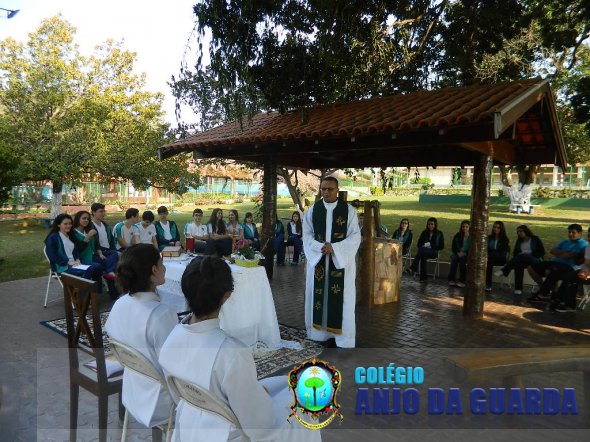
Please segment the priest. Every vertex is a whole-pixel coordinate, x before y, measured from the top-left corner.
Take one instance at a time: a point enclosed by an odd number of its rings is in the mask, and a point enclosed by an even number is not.
[[[355,281],[356,273],[356,254],[361,241],[360,230],[355,209],[344,201],[338,198],[338,179],[331,177],[326,177],[320,183],[322,199],[315,203],[304,215],[303,234],[304,249],[307,261],[306,273],[305,320],[308,338],[322,342],[334,337],[337,347],[350,348],[355,347],[355,315],[356,293]]]

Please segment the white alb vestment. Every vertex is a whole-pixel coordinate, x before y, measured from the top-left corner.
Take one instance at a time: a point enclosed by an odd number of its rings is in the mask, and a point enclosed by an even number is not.
[[[250,349],[241,342],[225,334],[219,327],[219,319],[215,318],[191,324],[187,322],[177,325],[166,341],[161,351],[159,361],[167,377],[171,375],[201,386],[230,406],[242,426],[242,432],[219,416],[204,412],[180,400],[177,407],[173,440],[185,442],[202,441],[212,442],[241,441],[321,441],[320,432],[306,429],[293,418],[290,424],[286,420],[290,412],[289,406],[293,401],[293,395],[288,389],[287,376],[269,378],[258,383],[255,364]],[[268,389],[269,393],[264,390],[263,385]]]
[[[356,293],[355,281],[356,275],[356,254],[361,241],[361,236],[356,211],[352,206],[348,205],[348,214],[346,238],[339,242],[331,243],[334,253],[332,257],[335,268],[345,270],[343,298],[342,334],[334,334],[326,330],[328,285],[329,279],[325,278],[322,330],[317,330],[313,326],[314,269],[321,259],[325,259],[325,269],[329,268],[329,256],[320,253],[324,243],[316,241],[313,225],[313,206],[306,210],[303,221],[303,240],[306,259],[305,323],[308,337],[313,340],[325,341],[334,336],[338,347],[347,348],[354,348],[356,335],[355,326],[355,315]],[[338,202],[328,203],[323,201],[326,211],[326,230],[325,234],[326,242],[331,242],[333,218],[333,212]]]
[[[165,304],[160,303],[158,295],[152,292],[139,292],[132,295],[126,295],[118,299],[113,306],[105,325],[105,330],[111,338],[135,349],[143,355],[163,374],[158,358],[162,346],[170,333],[178,323],[178,318],[174,310]],[[166,386],[152,380],[131,370],[125,369],[123,377],[122,403],[138,421],[149,428],[161,423],[167,422],[170,410],[173,403]]]

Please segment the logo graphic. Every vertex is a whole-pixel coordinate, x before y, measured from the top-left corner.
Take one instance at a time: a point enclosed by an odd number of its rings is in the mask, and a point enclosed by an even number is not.
[[[337,415],[342,421],[343,417],[339,412],[340,406],[336,400],[341,381],[341,374],[335,367],[313,357],[312,359],[304,362],[289,373],[289,386],[294,396],[294,404],[290,407],[292,411],[287,420],[293,416],[306,428],[317,430],[326,427]]]

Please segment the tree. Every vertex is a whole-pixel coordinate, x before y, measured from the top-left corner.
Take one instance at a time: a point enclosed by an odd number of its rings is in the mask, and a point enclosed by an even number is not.
[[[446,27],[442,34],[442,40],[448,62],[442,62],[439,67],[441,84],[467,84],[478,81],[489,82],[519,79],[539,75],[552,80],[567,153],[570,161],[587,161],[590,157],[590,133],[581,129],[585,118],[580,119],[582,107],[576,105],[582,103],[584,75],[588,75],[587,62],[588,47],[584,43],[590,35],[590,7],[587,1],[577,0],[567,2],[530,0],[526,1],[506,0],[495,0],[491,2],[465,0],[453,3],[448,16]],[[539,168],[532,165],[524,165],[513,168],[501,166],[501,174],[505,193],[511,196],[511,207],[518,203],[530,204],[531,186]],[[513,170],[518,173],[518,182],[513,182],[510,175]],[[498,10],[510,14],[510,18],[497,16]]]
[[[82,56],[74,42],[75,29],[67,22],[58,16],[43,21],[24,44],[9,38],[0,43],[0,116],[7,135],[5,142],[14,156],[19,158],[17,173],[21,181],[32,180],[52,180],[54,195],[52,209],[53,217],[61,211],[61,193],[63,182],[75,182],[90,174],[104,181],[130,179],[136,188],[146,188],[151,183],[173,190],[195,181],[195,176],[188,177],[186,156],[160,163],[157,159],[157,147],[164,143],[167,129],[162,122],[162,95],[143,91],[145,84],[144,77],[132,73],[135,54],[124,50],[116,43],[109,41],[97,48],[96,53],[89,57]]]

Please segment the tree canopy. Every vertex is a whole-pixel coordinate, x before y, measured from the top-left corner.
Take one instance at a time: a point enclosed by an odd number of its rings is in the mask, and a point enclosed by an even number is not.
[[[190,104],[201,118],[200,130],[262,110],[288,111],[293,108],[445,86],[518,79],[539,75],[552,79],[562,119],[570,161],[590,161],[590,71],[588,67],[588,39],[590,35],[590,6],[586,0],[405,0],[401,1],[345,0],[201,0],[194,7],[198,37],[197,62],[195,66],[183,66],[172,84],[178,101]]]
[[[187,172],[186,156],[160,162],[157,158],[157,148],[166,140],[168,127],[163,123],[162,95],[146,92],[144,76],[133,73],[135,54],[122,48],[119,43],[108,41],[97,47],[92,55],[83,57],[75,43],[75,28],[58,16],[43,21],[24,43],[8,38],[0,43],[0,129],[3,135],[1,148],[18,160],[16,171],[10,175],[19,181],[34,180],[49,180],[53,182],[54,192],[60,193],[63,182],[76,182],[89,175],[104,181],[129,179],[137,189],[154,185],[174,191],[181,190],[187,184],[194,184],[198,177]]]

